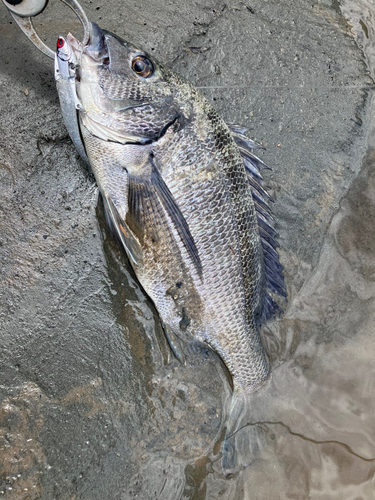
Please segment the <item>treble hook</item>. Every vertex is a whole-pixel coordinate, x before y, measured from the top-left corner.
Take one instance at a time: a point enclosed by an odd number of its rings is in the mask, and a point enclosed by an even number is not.
[[[40,38],[33,27],[32,18],[36,16],[42,12],[48,3],[48,0],[2,0],[17,24],[35,46],[42,52],[49,57],[53,59],[55,58],[55,52],[48,47]],[[79,3],[75,0],[60,0],[65,4],[72,9],[79,19],[83,27],[84,32],[82,44],[85,45],[89,42],[90,24],[85,13]]]

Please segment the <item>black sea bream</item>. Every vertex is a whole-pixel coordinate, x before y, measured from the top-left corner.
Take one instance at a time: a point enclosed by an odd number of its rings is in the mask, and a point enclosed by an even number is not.
[[[260,170],[265,164],[251,152],[257,145],[244,135],[244,129],[226,124],[211,105],[192,85],[162,66],[144,52],[92,23],[89,44],[84,46],[69,34],[66,42],[73,49],[76,61],[75,82],[79,124],[87,156],[102,194],[108,217],[122,242],[139,281],[156,306],[172,349],[177,357],[182,359],[181,341],[197,341],[212,348],[223,360],[233,377],[234,393],[232,417],[238,414],[236,402],[262,385],[269,376],[269,365],[258,330],[261,323],[279,311],[269,292],[287,297],[281,268],[276,250],[276,233],[268,205],[270,198],[262,186]]]

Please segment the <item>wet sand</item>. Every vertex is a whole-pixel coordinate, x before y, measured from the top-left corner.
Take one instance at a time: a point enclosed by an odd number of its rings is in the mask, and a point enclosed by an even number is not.
[[[91,20],[144,48],[201,89],[227,121],[247,126],[249,136],[266,146],[261,158],[274,168],[264,175],[273,197],[289,299],[284,318],[267,324],[262,330],[274,371],[270,382],[252,398],[247,425],[240,432],[257,432],[260,455],[234,477],[226,478],[220,472],[220,446],[231,393],[229,375],[216,355],[197,354],[183,367],[171,355],[154,308],[137,283],[126,258],[106,227],[93,176],[79,159],[64,129],[53,78],[53,63],[35,50],[0,4],[0,135],[0,271],[0,496],[14,500],[133,499],[250,500],[281,499],[375,500],[374,358],[375,186],[374,174],[375,138],[372,117],[372,4],[343,2],[344,18],[337,1],[246,2],[143,2],[143,6],[112,0],[105,4],[81,2]],[[50,5],[36,26],[52,44],[56,36],[78,27],[64,7]]]

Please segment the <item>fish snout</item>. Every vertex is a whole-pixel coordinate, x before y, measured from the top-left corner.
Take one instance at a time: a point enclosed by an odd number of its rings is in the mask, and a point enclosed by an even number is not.
[[[84,50],[85,54],[87,55],[96,62],[105,63],[105,59],[108,58],[108,51],[106,42],[103,30],[95,23],[91,21],[90,26],[89,41]]]

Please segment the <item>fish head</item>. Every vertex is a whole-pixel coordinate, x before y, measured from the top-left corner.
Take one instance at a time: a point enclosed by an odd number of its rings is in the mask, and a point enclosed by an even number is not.
[[[82,123],[92,135],[104,140],[125,143],[147,144],[156,140],[165,134],[166,130],[177,122],[179,118],[186,115],[187,111],[178,99],[180,81],[175,81],[176,77],[145,52],[107,31],[103,30],[95,23],[91,23],[90,38],[87,45],[83,46],[72,35],[68,35],[67,40],[74,51],[77,62],[76,75],[77,95],[82,105],[81,114]]]

